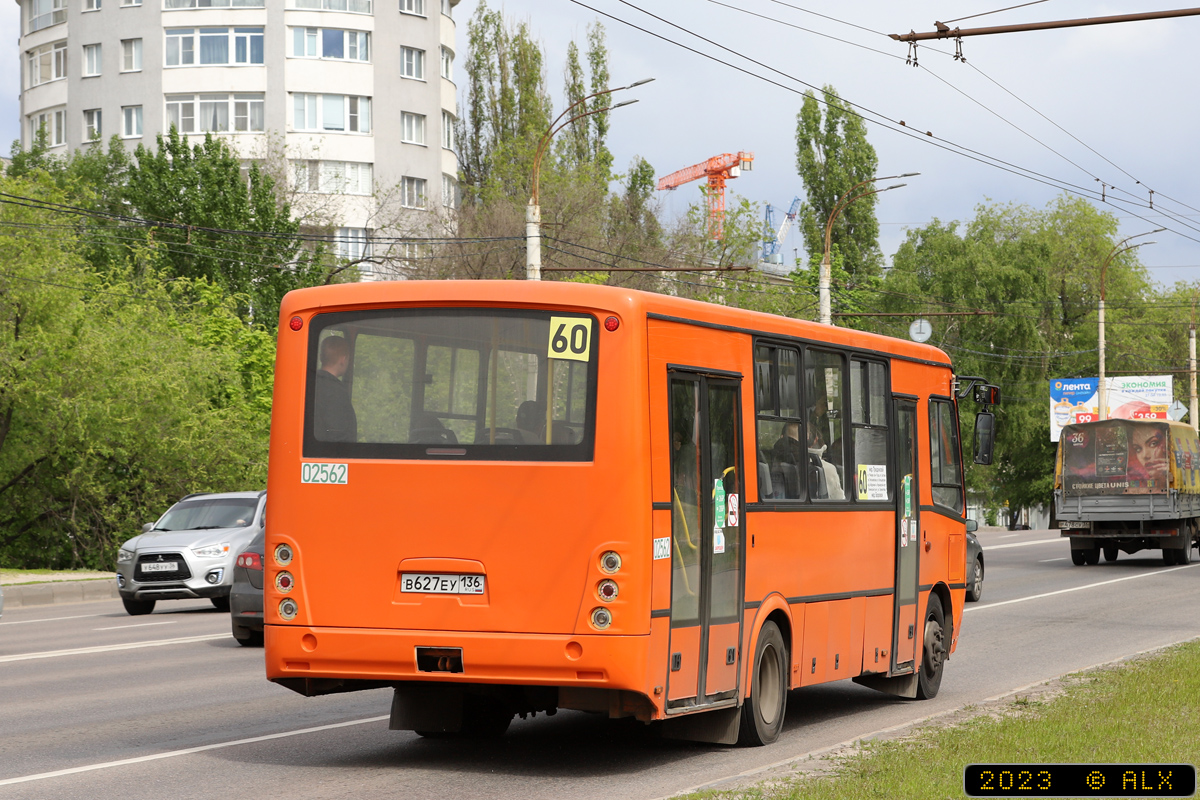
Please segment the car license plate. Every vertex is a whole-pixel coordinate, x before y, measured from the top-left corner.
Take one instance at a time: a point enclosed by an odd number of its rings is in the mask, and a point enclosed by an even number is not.
[[[1058,528],[1065,530],[1078,529],[1091,529],[1092,525],[1091,521],[1070,521],[1058,520]]]
[[[178,564],[175,562],[146,562],[140,565],[142,572],[173,572],[178,570]]]
[[[483,575],[408,573],[402,573],[401,578],[401,591],[410,593],[455,594],[477,595],[484,593],[485,579]]]

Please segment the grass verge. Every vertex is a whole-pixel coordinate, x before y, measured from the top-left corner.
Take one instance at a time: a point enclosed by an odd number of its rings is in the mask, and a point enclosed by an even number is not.
[[[114,573],[90,570],[64,570],[0,568],[0,585],[11,586],[53,582],[74,581],[86,581],[111,579]]]
[[[797,764],[802,773],[733,790],[701,792],[688,797],[699,799],[826,800],[853,798],[918,799],[963,798],[962,769],[970,763],[1195,763],[1200,757],[1200,642],[1192,642],[1116,665],[1072,675],[1041,696],[1019,697],[992,708],[968,710],[968,719],[956,725],[923,725],[899,740],[864,742],[848,753],[832,756],[817,764]]]

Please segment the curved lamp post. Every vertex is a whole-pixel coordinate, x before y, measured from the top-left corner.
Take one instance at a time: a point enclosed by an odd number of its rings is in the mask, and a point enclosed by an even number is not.
[[[1106,349],[1105,332],[1105,281],[1107,268],[1112,259],[1118,254],[1147,245],[1154,244],[1154,241],[1143,242],[1126,246],[1126,242],[1136,238],[1164,231],[1165,227],[1127,237],[1116,244],[1103,262],[1100,273],[1100,291],[1098,307],[1098,374],[1098,419],[1103,420],[1107,418],[1107,392],[1105,372],[1105,353]]]
[[[531,175],[531,196],[527,206],[526,221],[526,280],[541,280],[540,221],[539,189],[540,163],[553,136],[568,125],[578,120],[594,114],[612,110],[635,103],[636,99],[624,101],[617,104],[576,114],[563,121],[573,110],[593,98],[629,89],[651,82],[655,78],[646,78],[625,86],[607,89],[586,96],[569,105],[550,125],[542,137],[535,152]]]
[[[820,323],[831,325],[831,271],[830,256],[832,227],[838,215],[851,203],[864,197],[903,187],[907,184],[898,184],[879,189],[854,194],[858,189],[875,181],[897,179],[917,176],[921,173],[906,173],[902,175],[875,177],[859,182],[838,199],[825,227],[824,250],[819,276],[819,305]]]

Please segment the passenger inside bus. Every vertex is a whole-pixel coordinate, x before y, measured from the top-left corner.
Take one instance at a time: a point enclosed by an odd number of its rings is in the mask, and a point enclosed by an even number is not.
[[[799,423],[793,421],[784,424],[782,436],[775,442],[771,452],[771,476],[776,496],[787,499],[797,499],[801,497],[800,488],[801,467],[805,460],[803,449],[799,440]]]
[[[826,447],[819,432],[814,425],[810,427],[808,442],[808,452],[810,465],[809,472],[809,486],[811,496],[819,499],[844,500],[845,496],[836,466],[824,458]]]
[[[349,368],[350,347],[346,339],[339,336],[329,336],[322,341],[319,350],[320,366],[316,374],[314,413],[314,435],[317,440],[329,442],[353,442],[357,440],[357,420],[348,389],[341,380]]]
[[[454,432],[446,428],[440,419],[435,415],[429,412],[420,412],[413,417],[409,442],[425,444],[457,444],[457,438]]]
[[[535,400],[526,400],[519,405],[516,416],[516,426],[521,435],[523,442],[527,444],[545,444],[544,430],[545,426],[545,403]]]

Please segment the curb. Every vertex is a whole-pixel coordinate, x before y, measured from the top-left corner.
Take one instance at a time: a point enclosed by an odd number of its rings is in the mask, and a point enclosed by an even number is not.
[[[3,605],[6,610],[23,607],[88,602],[119,598],[118,588],[115,579],[99,579],[86,581],[71,581],[3,586]]]

